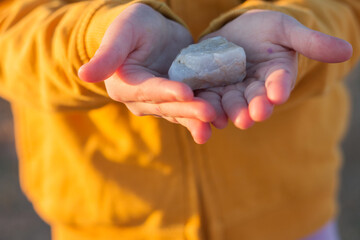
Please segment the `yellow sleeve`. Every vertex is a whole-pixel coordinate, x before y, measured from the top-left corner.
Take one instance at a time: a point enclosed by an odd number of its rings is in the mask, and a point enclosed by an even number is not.
[[[149,5],[171,19],[181,22],[163,3],[153,0],[128,1],[112,0],[79,1],[49,0],[10,0],[0,2],[0,44],[1,48],[0,55],[0,96],[11,102],[34,107],[45,110],[87,109],[99,107],[111,101],[107,94],[103,83],[94,84],[83,82],[77,77],[77,70],[83,64],[95,53],[106,30],[119,13],[130,4],[137,3],[144,3]]]
[[[342,79],[357,62],[360,55],[360,0],[288,0],[270,1],[248,0],[216,19],[212,22],[202,35],[218,30],[228,22],[234,19],[250,9],[262,9],[282,12],[293,17],[306,26],[312,29],[334,36],[344,39],[351,43],[354,49],[354,55],[349,61],[339,64],[327,64],[318,62],[307,58],[301,55],[299,57],[299,72],[296,84],[297,88],[301,82],[303,88],[308,92],[301,95],[313,95],[325,90],[327,85],[332,84]],[[314,80],[316,74],[316,77],[322,76],[322,80]],[[331,75],[336,73],[336,76]]]

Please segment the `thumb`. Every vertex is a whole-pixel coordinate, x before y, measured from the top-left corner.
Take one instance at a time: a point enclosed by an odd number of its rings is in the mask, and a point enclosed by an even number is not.
[[[123,63],[127,57],[129,53],[131,53],[134,47],[133,30],[131,29],[131,25],[126,23],[126,21],[121,21],[118,16],[109,27],[105,33],[99,48],[89,62],[80,67],[78,71],[78,75],[81,80],[88,82],[99,82],[104,80],[110,77]]]
[[[284,26],[285,38],[284,36],[285,43],[284,45],[295,50],[296,51],[309,58],[319,61],[329,63],[337,63],[346,61],[352,57],[353,51],[352,45],[346,41],[308,28],[303,25],[295,19],[291,19],[285,23]]]

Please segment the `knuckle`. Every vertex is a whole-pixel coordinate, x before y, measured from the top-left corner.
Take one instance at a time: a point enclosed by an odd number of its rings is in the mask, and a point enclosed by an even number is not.
[[[134,115],[137,116],[142,117],[140,116],[145,116],[145,114],[139,109],[135,107],[134,107],[130,104],[125,104],[130,112]]]
[[[108,91],[108,94],[111,99],[117,101],[117,102],[121,102],[121,100],[117,93],[113,91]]]
[[[266,92],[265,85],[264,87],[264,82],[260,81],[256,81],[252,83],[246,88],[246,89],[244,93],[245,98],[249,101],[251,101],[254,97],[265,94]]]
[[[105,81],[105,85],[108,96],[113,100],[119,102],[124,102],[124,100],[122,96],[118,90],[119,89],[115,87],[113,83],[114,82],[111,77],[110,79]]]
[[[176,119],[178,118],[172,117],[162,117],[165,119],[170,122],[177,124],[179,124],[178,120]]]
[[[144,92],[143,88],[139,87],[138,87],[135,92],[135,99],[140,102],[146,102],[147,99]]]
[[[169,117],[170,121],[174,123],[179,124],[178,120],[176,119],[178,118],[173,117]]]
[[[155,110],[155,114],[159,116],[162,116],[167,117],[166,113],[165,115],[163,109],[161,106],[162,105],[157,104],[159,105],[156,105]]]
[[[131,102],[129,101],[122,95],[119,92],[115,91],[110,91],[112,92],[108,92],[109,97],[113,100],[119,102],[123,103],[127,102]]]

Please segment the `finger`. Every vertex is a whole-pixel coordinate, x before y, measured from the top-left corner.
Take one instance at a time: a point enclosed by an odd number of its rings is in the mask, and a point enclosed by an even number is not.
[[[107,30],[103,38],[98,50],[88,63],[83,65],[78,72],[79,77],[84,81],[91,82],[99,82],[104,80],[110,77],[116,70],[120,66],[121,66],[128,55],[135,48],[134,43],[136,42],[134,38],[133,32],[135,32],[131,28],[131,24],[129,24],[125,21],[121,21],[121,15],[114,20]]]
[[[224,94],[222,98],[222,103],[224,110],[229,118],[234,124],[237,128],[244,129],[251,127],[254,123],[249,114],[247,101],[246,100],[242,92],[238,90],[230,90],[225,93]]]
[[[169,102],[157,104],[138,102],[130,103],[126,103],[126,105],[130,111],[134,114],[138,116],[150,115],[154,115],[162,117],[175,118],[190,118],[205,122],[212,122],[216,117],[216,113],[212,106],[207,102],[201,99],[195,99],[190,102]]]
[[[291,71],[281,67],[277,69],[272,69],[268,75],[266,76],[265,85],[268,100],[273,104],[277,105],[285,103],[288,99],[295,84],[296,78],[296,71]]]
[[[214,108],[216,113],[216,118],[212,123],[216,128],[221,129],[225,128],[227,126],[228,120],[227,116],[224,111],[221,102],[221,96],[218,94],[214,92],[208,91],[202,91],[197,94],[197,97],[199,97],[205,100],[211,104]]]
[[[318,61],[330,63],[336,63],[345,61],[351,58],[353,51],[351,44],[344,40],[316,31],[310,29],[306,27],[296,20],[290,17],[288,17],[284,23],[284,31],[285,37],[283,38],[284,44],[288,47],[293,49],[307,57]]]
[[[168,80],[168,79],[157,77],[143,70],[137,70],[131,73],[123,73],[121,68],[117,73],[113,75],[105,81],[105,86],[110,97],[115,100],[121,102],[144,102],[155,103],[177,101],[191,101],[194,96],[193,92],[190,87],[183,83]]]
[[[211,135],[211,128],[209,123],[205,123],[201,121],[195,119],[183,118],[177,118],[176,120],[182,125],[186,127],[188,129],[192,136],[194,140],[197,144],[203,144],[207,142],[210,139]]]
[[[249,105],[249,114],[252,120],[256,121],[258,122],[263,121],[269,118],[273,110],[273,105],[269,100],[267,97],[267,92],[263,81],[255,81],[250,84],[246,89],[244,93],[244,95]]]
[[[210,33],[206,35],[205,35],[199,39],[199,42],[201,42],[207,39],[215,37],[220,35],[220,31],[216,31],[211,33]]]

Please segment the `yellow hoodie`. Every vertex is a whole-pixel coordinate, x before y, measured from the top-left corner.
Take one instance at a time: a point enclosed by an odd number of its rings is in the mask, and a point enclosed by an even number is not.
[[[52,226],[54,240],[107,239],[202,239],[209,240],[236,239],[250,240],[261,239],[291,240],[306,236],[336,216],[337,210],[336,198],[341,157],[339,142],[345,131],[349,106],[347,94],[341,81],[360,56],[360,0],[286,0],[278,1],[194,0],[141,1],[101,0],[87,1],[71,0],[2,0],[0,4],[0,95],[11,102],[14,113],[22,188],[40,215]],[[113,19],[126,7],[135,2],[146,3],[169,18],[187,24],[196,36],[209,25],[205,33],[215,30],[249,9],[270,9],[291,15],[310,28],[345,39],[353,44],[355,56],[349,62],[338,64],[325,64],[299,56],[299,76],[290,100],[285,104],[276,108],[272,118],[243,132],[230,125],[225,130],[215,130],[210,141],[204,145],[196,145],[184,128],[153,117],[135,117],[123,105],[112,101],[107,95],[103,83],[94,84],[82,82],[77,76],[77,69],[93,56],[105,31]]]

